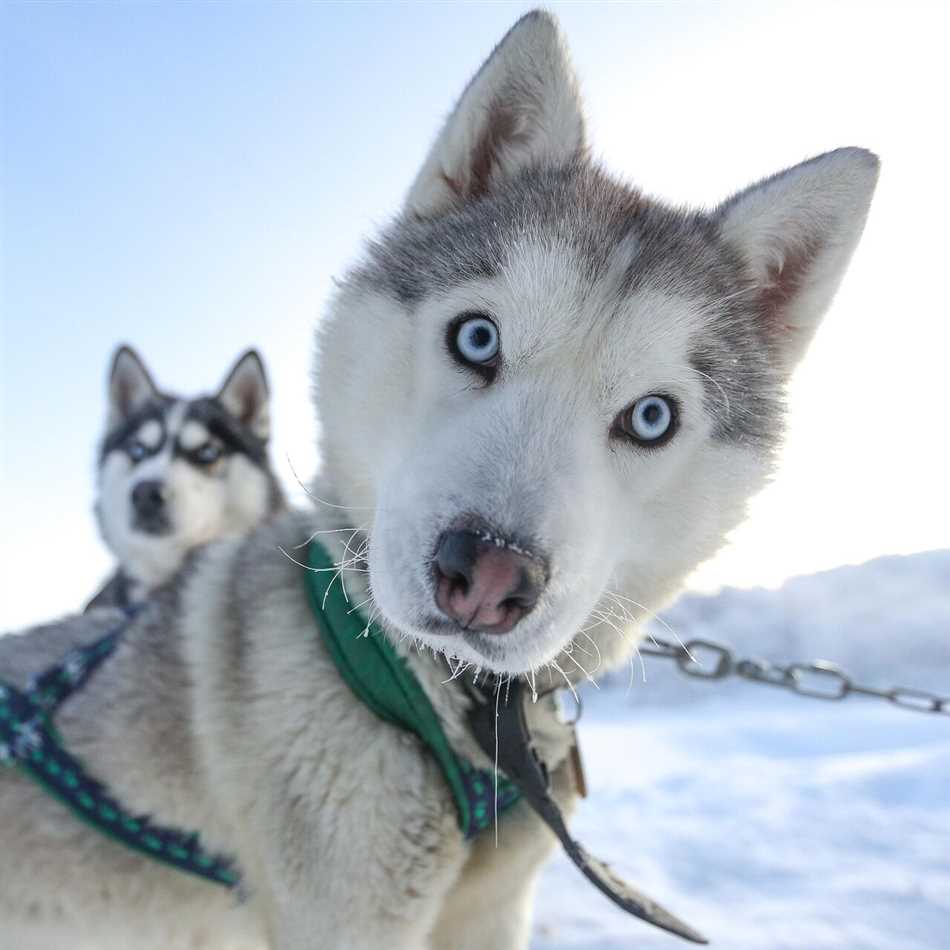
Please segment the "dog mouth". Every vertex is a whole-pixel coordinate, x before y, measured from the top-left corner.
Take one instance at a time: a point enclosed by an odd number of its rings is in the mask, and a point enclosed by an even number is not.
[[[422,630],[426,635],[430,635],[442,638],[455,638],[471,635],[477,632],[469,630],[458,624],[449,620],[433,617],[427,617],[420,626]]]
[[[135,532],[152,537],[160,537],[168,535],[172,532],[172,526],[171,521],[165,513],[159,513],[158,514],[148,515],[137,514],[133,520],[132,527]]]
[[[470,629],[449,620],[429,616],[420,625],[420,633],[428,641],[427,645],[449,657],[455,657],[463,653],[468,659],[473,654],[488,666],[495,664],[503,660],[507,652],[506,646],[510,646],[510,637],[490,630]],[[464,646],[465,650],[461,651],[456,648]]]

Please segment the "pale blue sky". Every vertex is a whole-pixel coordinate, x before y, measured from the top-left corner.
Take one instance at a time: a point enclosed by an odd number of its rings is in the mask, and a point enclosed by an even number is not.
[[[287,455],[305,479],[316,465],[308,392],[311,334],[334,275],[358,254],[361,240],[395,211],[439,124],[469,76],[527,4],[155,4],[7,4],[3,8],[2,471],[3,627],[40,619],[79,606],[110,566],[92,522],[94,448],[104,416],[104,374],[113,347],[124,339],[139,348],[160,384],[186,393],[215,387],[239,350],[255,343],[264,353],[275,392],[276,459],[288,480]],[[950,544],[943,489],[947,469],[934,435],[946,431],[945,356],[948,342],[944,280],[948,202],[945,175],[946,16],[938,5],[616,4],[552,4],[562,20],[587,97],[594,150],[616,171],[665,197],[708,205],[751,180],[823,150],[856,143],[882,152],[885,174],[864,247],[796,388],[797,404],[785,473],[759,503],[756,519],[727,554],[696,579],[698,585],[767,583],[842,561]]]

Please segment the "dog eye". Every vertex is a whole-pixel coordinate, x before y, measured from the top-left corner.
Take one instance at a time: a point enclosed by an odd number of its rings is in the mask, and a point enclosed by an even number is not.
[[[193,457],[198,464],[209,465],[218,460],[221,455],[221,448],[209,442],[198,447],[193,453]]]
[[[458,361],[476,368],[490,368],[498,356],[500,348],[499,332],[494,322],[483,313],[465,314],[458,318],[450,325],[448,339],[449,348]]]
[[[640,445],[656,446],[668,441],[676,431],[677,415],[675,402],[671,398],[656,394],[652,394],[640,398],[618,416],[614,428]]]
[[[145,458],[148,453],[148,451],[144,444],[138,441],[133,441],[128,444],[126,451],[132,462],[138,462]]]

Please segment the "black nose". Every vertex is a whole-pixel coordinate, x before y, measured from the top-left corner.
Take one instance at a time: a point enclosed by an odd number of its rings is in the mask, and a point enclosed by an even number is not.
[[[137,518],[146,523],[157,522],[164,518],[166,501],[166,488],[163,482],[156,480],[144,480],[135,485],[132,491],[132,502]]]
[[[434,558],[435,598],[440,611],[466,629],[489,633],[507,633],[535,606],[547,582],[548,572],[545,560],[502,538],[466,530],[452,530],[441,534]]]

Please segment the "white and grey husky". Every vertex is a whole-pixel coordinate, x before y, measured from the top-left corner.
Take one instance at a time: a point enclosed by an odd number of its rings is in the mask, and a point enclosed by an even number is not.
[[[269,392],[263,364],[256,351],[249,350],[236,361],[217,394],[184,399],[159,391],[140,357],[129,346],[121,346],[114,355],[109,376],[107,426],[99,452],[96,516],[103,539],[117,559],[117,570],[87,607],[132,605],[172,578],[190,551],[215,539],[245,533],[280,508],[282,496],[268,460]]]
[[[830,152],[769,178],[702,213],[668,208],[617,181],[590,159],[575,81],[553,17],[536,11],[518,22],[467,86],[412,184],[401,213],[344,281],[319,332],[317,407],[322,425],[322,471],[313,483],[316,512],[280,515],[247,538],[210,545],[134,619],[113,655],[56,719],[61,740],[127,805],[175,827],[199,830],[209,848],[235,856],[248,896],[238,907],[227,892],[129,851],[80,822],[14,767],[0,774],[0,940],[5,950],[23,947],[32,933],[43,948],[264,946],[277,950],[512,950],[528,946],[533,889],[554,839],[523,802],[502,814],[495,834],[462,840],[451,795],[431,755],[414,737],[378,717],[351,692],[316,632],[299,565],[288,557],[316,532],[340,564],[350,599],[383,628],[422,685],[455,749],[480,767],[491,767],[466,726],[467,692],[447,672],[461,664],[528,678],[549,666],[571,679],[625,659],[636,640],[638,619],[668,601],[691,569],[715,552],[769,472],[781,430],[784,385],[832,299],[861,233],[879,169],[875,156],[856,147]],[[23,685],[74,645],[96,641],[115,619],[98,612],[0,640],[0,678]],[[562,808],[574,798],[565,736],[547,702],[529,707]]]

